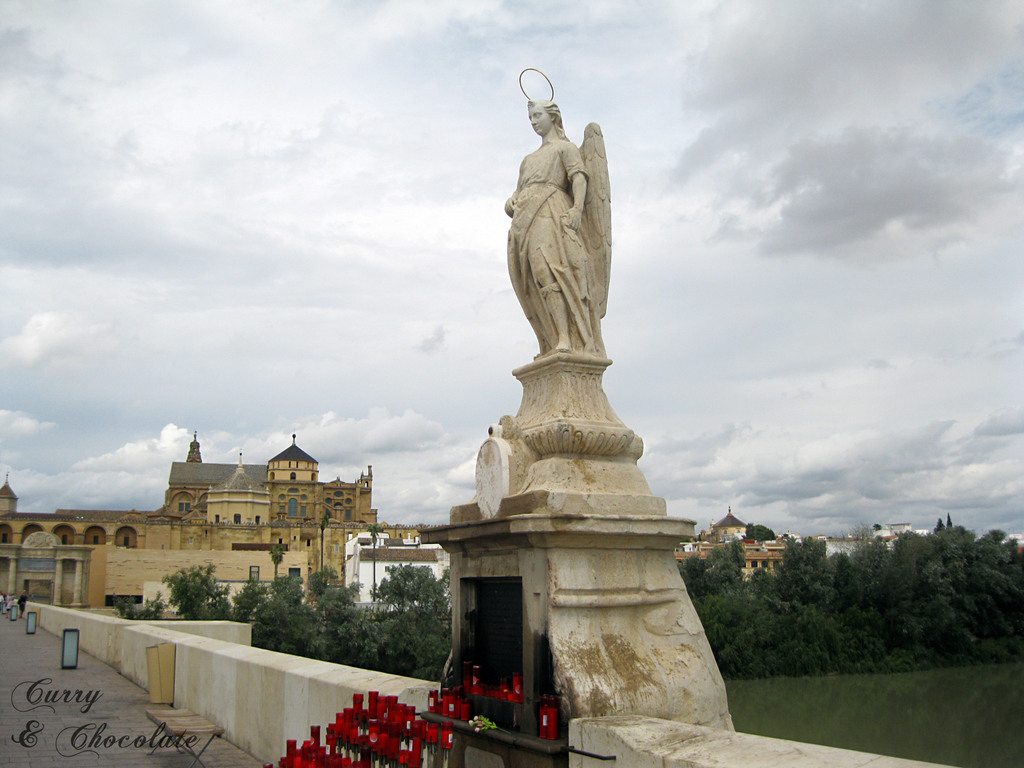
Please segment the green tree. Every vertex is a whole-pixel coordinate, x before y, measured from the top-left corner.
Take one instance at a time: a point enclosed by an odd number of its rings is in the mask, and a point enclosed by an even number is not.
[[[691,557],[681,561],[678,566],[691,597],[695,598],[713,594],[721,594],[737,588],[743,581],[743,570],[745,558],[742,542],[733,542],[712,549],[707,558]]]
[[[309,579],[309,587],[308,591],[310,600],[315,603],[321,598],[333,582],[338,579],[338,574],[334,569],[328,568],[311,573]]]
[[[278,579],[278,570],[279,566],[283,560],[285,550],[282,544],[278,543],[273,545],[272,545],[269,551],[270,557],[274,566],[274,579]]]
[[[151,601],[147,601],[144,606],[140,606],[132,597],[120,597],[115,599],[114,604],[115,611],[119,617],[131,620],[161,620],[167,608],[167,604],[162,598],[161,592],[157,592],[155,599]]]
[[[373,612],[356,607],[355,602],[358,598],[359,584],[353,584],[347,587],[328,586],[316,604],[315,627],[314,637],[311,643],[311,652],[316,658],[350,666],[372,669],[379,669],[378,637],[372,624]]]
[[[833,578],[826,552],[825,542],[807,538],[802,541],[794,540],[787,541],[784,553],[783,561],[777,572],[779,597],[782,601],[800,604],[812,604],[820,606],[828,610],[834,597]]]
[[[196,566],[165,576],[162,581],[169,587],[169,601],[183,620],[227,620],[231,613],[231,605],[228,598],[229,590],[227,586],[218,584],[214,575],[215,568],[212,563],[205,566]]]
[[[370,612],[379,641],[380,667],[392,673],[430,680],[440,679],[442,669],[451,649],[451,611],[447,571],[442,579],[437,579],[428,568],[410,565],[402,565],[388,568],[388,573],[377,590],[378,609]]]
[[[269,598],[269,587],[264,583],[254,580],[249,580],[235,595],[232,602],[232,613],[231,617],[233,621],[247,623],[251,622],[257,608]]]
[[[747,525],[745,538],[760,542],[769,541],[773,541],[777,538],[775,532],[771,529],[765,526],[758,524]]]
[[[739,583],[728,577],[728,566],[713,580],[711,561],[685,561],[680,566],[723,675],[727,678],[841,672],[894,672],[936,666],[1024,659],[1024,555],[998,530],[979,537],[959,526],[945,525],[931,535],[905,534],[889,544],[872,537],[861,539],[852,551],[827,557],[823,541],[789,542],[782,565],[775,574],[759,571]],[[727,566],[728,553],[719,555]]]
[[[283,578],[272,581],[265,598],[255,602],[251,615],[253,646],[300,656],[309,656],[314,643],[315,613],[312,607],[305,602],[301,581],[293,578]]]

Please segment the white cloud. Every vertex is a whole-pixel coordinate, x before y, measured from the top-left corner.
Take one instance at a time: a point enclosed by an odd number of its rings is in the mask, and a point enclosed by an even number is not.
[[[0,410],[0,443],[31,437],[55,428],[57,424],[50,422],[42,422],[28,414],[18,411]]]
[[[171,461],[184,460],[191,437],[188,431],[173,424],[167,424],[157,437],[127,443],[110,453],[81,460],[72,466],[72,471],[119,473],[149,473],[157,470],[165,472],[169,471]]]
[[[19,334],[0,340],[0,351],[10,361],[28,368],[52,367],[57,368],[78,368],[95,361],[111,352],[115,345],[112,326],[102,323],[88,323],[82,315],[57,311],[35,314],[28,320]]]
[[[682,155],[678,178],[713,193],[718,238],[744,238],[770,254],[808,253],[861,260],[902,258],[977,239],[993,227],[1020,230],[1019,140],[1021,135],[1018,105],[1024,86],[1013,64],[1022,51],[1017,29],[1024,19],[1019,5],[998,2],[982,7],[919,2],[866,6],[793,2],[780,9],[765,3],[723,3],[714,14],[717,34],[698,68],[702,75],[688,99],[705,114],[705,126]]]

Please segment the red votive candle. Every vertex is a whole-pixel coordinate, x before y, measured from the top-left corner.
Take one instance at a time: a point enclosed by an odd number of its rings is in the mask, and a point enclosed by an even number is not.
[[[445,721],[441,727],[441,747],[444,749],[452,749],[453,745],[453,724],[449,721]]]

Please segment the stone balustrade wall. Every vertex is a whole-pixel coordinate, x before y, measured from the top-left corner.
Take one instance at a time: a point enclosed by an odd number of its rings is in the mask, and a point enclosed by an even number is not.
[[[175,675],[174,706],[193,711],[225,728],[225,737],[263,762],[276,762],[284,753],[286,739],[308,739],[310,725],[334,722],[335,714],[351,704],[353,694],[375,690],[426,710],[428,693],[436,684],[409,678],[313,660],[251,647],[251,625],[231,622],[129,621],[95,613],[32,603],[30,609],[39,612],[39,627],[59,636],[66,627],[80,629],[80,649],[118,669],[122,675],[148,690],[147,647],[168,642],[175,643]]]
[[[121,674],[148,690],[146,647],[170,641],[176,645],[175,707],[190,709],[225,728],[225,737],[263,762],[275,762],[284,752],[286,739],[308,739],[309,725],[333,722],[336,713],[351,705],[352,695],[374,689],[425,711],[427,694],[435,683],[308,659],[251,647],[251,626],[231,622],[129,621],[85,611],[33,604],[28,609],[38,611],[40,628],[59,636],[66,627],[80,629],[80,649],[118,669]],[[617,758],[604,764],[640,768],[748,768],[752,766],[784,765],[788,768],[924,768],[930,764],[737,733],[645,717],[578,718],[570,723],[569,741],[576,749]],[[569,768],[588,768],[598,763],[592,758],[572,754]]]

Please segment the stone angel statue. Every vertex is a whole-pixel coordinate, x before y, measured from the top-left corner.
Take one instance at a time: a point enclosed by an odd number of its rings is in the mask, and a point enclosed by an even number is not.
[[[604,359],[606,355],[599,325],[607,305],[611,249],[610,189],[603,133],[595,122],[586,126],[583,144],[579,148],[566,138],[559,107],[550,100],[535,100],[528,103],[528,114],[534,130],[541,138],[541,146],[522,160],[516,191],[505,204],[505,211],[512,219],[508,240],[508,263],[512,285],[539,342],[539,358],[563,351]]]

